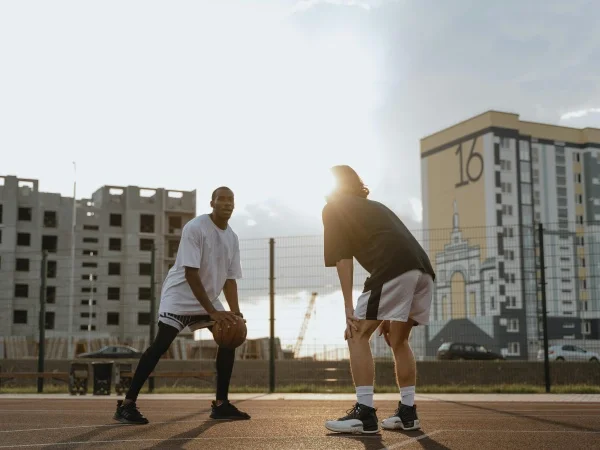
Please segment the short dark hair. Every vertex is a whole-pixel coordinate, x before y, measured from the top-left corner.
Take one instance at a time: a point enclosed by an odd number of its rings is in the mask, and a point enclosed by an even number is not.
[[[338,165],[332,167],[331,171],[336,179],[337,183],[336,191],[347,193],[361,197],[367,198],[370,193],[370,191],[363,182],[356,172],[349,165]]]
[[[217,193],[219,190],[228,190],[232,192],[233,192],[229,187],[225,186],[221,186],[217,188],[213,191],[211,198],[214,201],[216,199]]]

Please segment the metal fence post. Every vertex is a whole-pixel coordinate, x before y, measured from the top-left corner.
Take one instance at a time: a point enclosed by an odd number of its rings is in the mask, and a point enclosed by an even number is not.
[[[152,344],[155,338],[155,328],[156,312],[155,289],[155,281],[156,259],[156,248],[154,242],[151,248],[150,289],[150,314],[149,345],[153,345]],[[154,389],[154,377],[149,377],[148,382],[148,389],[151,394]]]
[[[41,264],[41,276],[40,299],[39,324],[39,338],[38,361],[38,374],[40,374],[37,380],[37,393],[43,393],[44,379],[42,374],[45,369],[45,346],[46,304],[46,291],[47,269],[47,261],[48,251],[44,249]]]
[[[275,391],[275,289],[274,285],[275,275],[275,261],[274,252],[275,242],[274,238],[270,238],[269,243],[269,289],[270,311],[270,329],[269,374],[269,392],[272,393]]]
[[[545,389],[548,394],[551,390],[550,369],[548,351],[548,336],[547,313],[546,285],[545,270],[544,236],[543,223],[538,224],[538,231],[540,251],[540,275],[541,279],[540,281],[542,308],[543,345],[544,349],[544,367]]]

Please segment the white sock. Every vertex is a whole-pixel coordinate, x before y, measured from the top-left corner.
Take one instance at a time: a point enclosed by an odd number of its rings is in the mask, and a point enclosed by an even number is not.
[[[356,391],[357,399],[358,403],[368,406],[372,408],[373,406],[374,386],[357,386]]]
[[[409,406],[413,406],[414,404],[415,390],[415,386],[408,386],[406,387],[401,387],[400,389],[401,399],[401,403],[404,405]]]

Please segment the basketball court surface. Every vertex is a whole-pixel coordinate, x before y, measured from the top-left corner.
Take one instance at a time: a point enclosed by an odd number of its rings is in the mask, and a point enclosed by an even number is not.
[[[469,394],[443,395],[417,395],[418,410],[423,429],[415,432],[383,431],[376,435],[350,435],[331,433],[323,427],[324,421],[339,417],[352,407],[355,397],[349,394],[234,394],[229,399],[253,418],[247,421],[214,421],[209,418],[211,395],[201,394],[153,395],[141,394],[137,405],[151,423],[147,425],[125,425],[115,422],[112,417],[118,397],[51,395],[0,395],[0,449],[36,448],[69,449],[79,448],[166,449],[259,449],[264,450],[303,449],[341,449],[345,450],[416,449],[600,449],[600,395],[473,395]],[[375,401],[380,421],[394,412],[398,396],[391,394],[376,394]]]

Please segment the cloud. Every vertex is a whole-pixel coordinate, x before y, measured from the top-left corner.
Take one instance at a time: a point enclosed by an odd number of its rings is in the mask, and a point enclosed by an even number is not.
[[[399,2],[402,0],[300,0],[294,4],[291,10],[291,14],[304,12],[321,5],[328,5],[359,8],[364,11],[369,12],[386,4]]]
[[[321,4],[326,4],[340,6],[344,6],[357,7],[362,9],[366,11],[370,11],[372,7],[367,1],[362,0],[301,0],[296,3],[292,8],[291,14],[304,12],[312,8]]]
[[[584,109],[575,111],[571,111],[562,115],[561,115],[560,119],[563,120],[569,120],[575,118],[579,118],[587,116],[590,114],[595,113],[600,113],[600,108],[586,108],[588,109]]]

